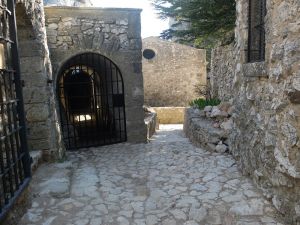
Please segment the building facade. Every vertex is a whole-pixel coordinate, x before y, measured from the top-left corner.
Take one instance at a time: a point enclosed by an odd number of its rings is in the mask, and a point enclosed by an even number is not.
[[[143,70],[145,94],[145,104],[154,107],[183,107],[188,106],[191,101],[199,97],[195,90],[197,85],[206,85],[206,50],[198,49],[173,42],[163,40],[157,37],[150,37],[143,39]]]

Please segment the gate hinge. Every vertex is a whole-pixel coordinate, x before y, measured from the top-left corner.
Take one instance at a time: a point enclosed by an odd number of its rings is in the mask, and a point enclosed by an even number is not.
[[[25,81],[23,80],[21,80],[21,86],[24,87],[25,87]]]

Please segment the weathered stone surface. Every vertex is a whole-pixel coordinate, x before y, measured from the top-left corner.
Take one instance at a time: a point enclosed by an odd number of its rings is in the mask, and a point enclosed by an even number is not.
[[[194,48],[173,42],[163,40],[157,37],[149,37],[144,39],[143,40],[143,52],[147,49],[153,50],[155,52],[155,56],[151,59],[143,58],[143,71],[145,90],[145,104],[154,107],[184,107],[188,106],[190,102],[198,97],[195,91],[195,85],[197,84],[206,85],[206,54],[205,50]]]
[[[216,152],[223,153],[225,153],[228,149],[229,148],[225,145],[221,143],[222,144],[219,143],[216,147]]]
[[[248,48],[248,7],[249,1],[245,0],[236,1],[237,17],[234,43],[228,46],[221,46],[213,51],[212,60],[212,71],[211,78],[213,95],[223,100],[229,100],[233,103],[234,109],[230,114],[234,122],[228,127],[232,127],[229,138],[230,146],[230,151],[238,159],[238,163],[243,172],[252,176],[268,197],[274,199],[273,203],[280,212],[286,215],[286,224],[297,224],[300,214],[294,209],[300,200],[300,182],[299,145],[300,132],[299,119],[300,114],[299,105],[299,93],[300,87],[299,76],[300,66],[299,62],[300,49],[299,30],[300,6],[298,1],[271,0],[266,3],[267,11],[264,25],[266,34],[265,60],[261,62],[247,63],[247,55],[244,50]],[[289,184],[291,188],[285,188]],[[220,125],[224,127],[225,123]]]
[[[227,138],[228,135],[226,131],[219,128],[219,124],[217,127],[215,121],[210,118],[211,116],[208,118],[204,116],[198,116],[200,115],[194,111],[199,111],[192,108],[187,108],[185,112],[184,130],[185,134],[190,140],[190,141],[196,145],[206,149],[210,151],[217,151],[217,146],[219,142]],[[221,144],[218,148],[218,151],[225,152],[224,147]],[[223,113],[217,108],[219,107],[215,107],[215,113],[217,110],[219,115]]]
[[[18,225],[34,225],[49,224],[54,225],[71,224],[80,225],[87,224],[96,225],[119,224],[124,225],[157,224],[176,225],[221,224],[230,217],[231,224],[248,224],[245,220],[254,224],[268,225],[273,224],[279,225],[279,216],[276,211],[271,205],[254,186],[249,179],[242,176],[230,155],[217,153],[211,153],[193,146],[183,135],[182,125],[163,125],[149,144],[132,144],[126,143],[87,149],[76,152],[68,152],[66,162],[53,164],[44,164],[37,171],[33,178],[32,187],[33,203]],[[60,188],[62,184],[61,180],[65,181],[64,188]]]
[[[43,1],[29,0],[18,0],[16,7],[16,21],[17,25],[21,70],[21,78],[24,82],[24,98],[26,119],[28,122],[27,127],[33,132],[28,136],[29,150],[45,150],[56,149],[56,156],[60,156],[63,155],[60,141],[57,138],[60,132],[60,128],[52,129],[56,125],[57,121],[56,112],[53,89],[48,83],[52,76],[51,65],[47,43],[44,15],[44,8]]]

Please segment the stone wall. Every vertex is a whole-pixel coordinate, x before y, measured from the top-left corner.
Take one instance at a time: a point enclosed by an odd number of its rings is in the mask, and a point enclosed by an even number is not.
[[[233,79],[234,77],[235,62],[234,57],[235,59],[234,50],[234,43],[224,46],[220,46],[212,50],[211,61],[211,70],[209,74],[211,89],[212,92],[211,95],[213,98],[217,98],[223,101],[227,101],[234,97],[234,94],[232,90]]]
[[[21,68],[21,78],[24,82],[23,94],[24,94],[25,111],[27,126],[28,142],[30,150],[43,150],[45,158],[52,159],[62,158],[63,153],[59,140],[59,129],[56,122],[57,118],[54,103],[54,96],[52,87],[48,81],[52,79],[51,63],[49,57],[49,53],[46,38],[46,34],[43,3],[37,0],[18,0],[16,7],[16,14],[18,34],[19,48]]]
[[[300,222],[300,124],[300,42],[300,4],[298,0],[267,0],[267,15],[265,19],[266,41],[265,62],[247,63],[246,54],[248,35],[248,0],[237,0],[237,16],[234,55],[235,56],[234,77],[232,81],[232,90],[228,92],[228,98],[232,97],[232,101],[235,108],[233,116],[233,130],[230,136],[230,149],[244,173],[250,175],[264,192],[265,196],[270,199],[278,210],[285,216],[287,224],[296,224]],[[226,76],[220,80],[227,83]],[[227,66],[225,60],[225,66],[221,63],[219,67]],[[221,100],[225,93],[221,93]]]
[[[196,49],[194,48],[172,42],[165,41],[155,37],[150,37],[143,39],[143,50],[148,49],[153,50],[155,54],[154,58],[150,59],[143,58],[143,69],[145,93],[145,104],[153,107],[174,106],[188,106],[190,101],[198,97],[195,91],[195,85],[199,83],[206,85],[206,54],[205,50]]]
[[[45,7],[48,42],[54,77],[55,84],[60,69],[69,59],[78,54],[90,52],[97,53],[106,57],[113,61],[119,68],[123,77],[125,92],[125,104],[126,114],[127,136],[129,142],[141,142],[146,141],[146,129],[144,121],[144,112],[143,108],[144,98],[142,67],[141,61],[142,57],[141,52],[142,47],[140,29],[140,10],[136,9],[113,9],[91,8],[61,7]]]

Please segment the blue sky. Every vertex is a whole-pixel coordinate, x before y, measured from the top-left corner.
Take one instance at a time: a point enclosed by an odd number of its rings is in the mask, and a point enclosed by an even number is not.
[[[141,14],[142,24],[142,36],[143,38],[151,36],[159,36],[159,35],[163,30],[168,28],[168,21],[165,21],[158,19],[152,6],[150,0],[92,0],[93,5],[96,7],[111,7],[132,8],[139,8],[143,9],[142,16]]]

